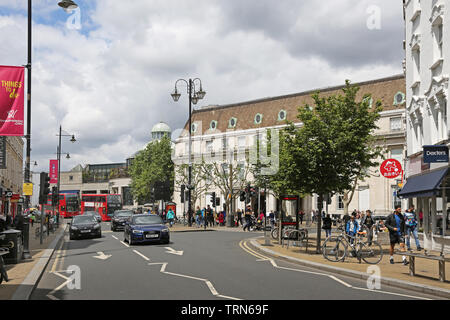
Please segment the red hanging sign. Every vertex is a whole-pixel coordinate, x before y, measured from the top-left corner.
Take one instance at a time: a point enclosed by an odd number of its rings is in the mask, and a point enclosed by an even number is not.
[[[50,167],[49,172],[50,184],[57,184],[58,180],[58,160],[50,160]]]
[[[402,175],[403,171],[401,163],[397,160],[393,159],[386,159],[382,164],[380,168],[380,171],[383,177],[390,179],[394,179]]]
[[[24,81],[25,67],[0,66],[0,136],[24,136]]]

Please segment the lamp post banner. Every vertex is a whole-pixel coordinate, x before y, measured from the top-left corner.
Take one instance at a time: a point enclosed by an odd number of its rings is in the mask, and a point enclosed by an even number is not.
[[[24,136],[24,80],[25,68],[23,67],[5,66],[0,66],[0,136]]]
[[[57,184],[58,180],[58,160],[50,160],[49,176],[50,180],[49,184]]]

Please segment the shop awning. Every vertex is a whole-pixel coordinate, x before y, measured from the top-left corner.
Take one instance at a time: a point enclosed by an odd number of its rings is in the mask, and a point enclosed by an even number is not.
[[[441,169],[421,175],[412,177],[408,179],[404,187],[397,195],[402,198],[427,197],[431,197],[439,194],[439,186],[440,186],[449,169],[448,167]]]

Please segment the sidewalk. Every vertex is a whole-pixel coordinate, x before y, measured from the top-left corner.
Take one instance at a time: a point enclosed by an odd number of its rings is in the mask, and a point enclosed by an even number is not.
[[[35,231],[38,225],[35,222],[34,227],[30,227],[29,251],[32,258],[28,260],[22,260],[19,264],[6,266],[6,268],[10,282],[3,282],[0,286],[0,300],[10,300],[14,297],[26,296],[30,292],[35,283],[33,281],[39,279],[41,272],[48,262],[53,252],[53,247],[62,235],[65,225],[63,221],[60,221],[60,227],[53,233],[50,232],[48,238],[45,234],[42,246],[40,243],[40,239],[35,237]],[[20,286],[21,290],[17,290]]]
[[[395,265],[389,263],[389,245],[382,245],[384,253],[382,261],[377,265],[380,269],[381,283],[409,289],[421,292],[425,292],[450,299],[450,263],[446,263],[446,282],[439,282],[439,271],[438,262],[424,259],[416,259],[416,276],[413,277],[409,275],[409,266],[402,265],[402,257],[398,255],[394,255]],[[265,241],[263,237],[264,232],[259,232],[261,236],[251,240],[250,245],[254,248],[267,255],[303,265],[358,278],[366,279],[373,273],[368,273],[368,268],[372,266],[363,262],[360,264],[356,258],[348,258],[343,262],[334,263],[327,260],[320,254],[316,254],[316,235],[313,231],[315,230],[315,226],[309,226],[310,232],[310,238],[308,244],[308,250],[306,253],[306,247],[295,247],[291,245],[289,248],[280,246],[277,241],[272,239],[269,234],[271,246],[265,246]],[[221,231],[238,232],[244,232],[241,227],[234,228],[226,227],[208,227],[205,231],[204,228],[190,227],[177,224],[172,227],[171,232]],[[429,252],[430,255],[439,255],[439,252]],[[322,244],[325,239],[324,233],[322,233]]]
[[[390,264],[389,259],[389,246],[383,245],[384,252],[382,261],[377,265],[380,269],[381,283],[387,284],[422,292],[429,293],[450,299],[450,263],[446,263],[446,282],[439,282],[439,271],[438,262],[425,259],[416,259],[416,276],[409,276],[409,266],[402,265],[402,257],[398,255],[394,255],[395,264]],[[345,275],[366,279],[373,274],[369,270],[370,265],[363,262],[359,264],[357,258],[352,257],[346,258],[344,262],[331,262],[325,259],[321,254],[316,254],[316,239],[315,235],[311,235],[308,244],[308,252],[305,247],[282,247],[277,241],[270,238],[270,243],[274,246],[264,246],[265,242],[264,238],[258,238],[251,241],[251,245],[256,249],[269,255],[326,271],[335,272]],[[430,255],[439,255],[439,252],[430,252]]]

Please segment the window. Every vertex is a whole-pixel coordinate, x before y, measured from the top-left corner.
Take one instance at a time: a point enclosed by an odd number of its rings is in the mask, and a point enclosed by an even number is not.
[[[401,199],[397,196],[399,190],[398,186],[393,185],[392,187],[391,185],[392,195],[392,208],[390,209],[394,210],[396,205],[401,205],[402,203]]]
[[[287,114],[288,113],[284,110],[281,110],[278,115],[278,121],[282,121],[286,120]]]
[[[213,150],[213,141],[206,141],[206,151],[208,152],[212,152]]]
[[[210,129],[212,130],[216,130],[217,128],[217,121],[213,120],[214,121],[211,121],[210,125]]]
[[[69,181],[73,181],[73,176],[69,176]]]
[[[391,131],[398,131],[402,130],[402,118],[400,117],[393,117],[395,118],[390,118],[390,127]]]
[[[193,123],[191,129],[192,133],[196,133],[198,128],[198,127],[197,123]]]
[[[263,115],[258,113],[258,114],[255,115],[254,122],[256,124],[261,124],[263,119]]]
[[[391,152],[391,158],[396,160],[400,162],[403,166],[403,149],[399,148],[397,149],[392,149]]]
[[[344,210],[344,208],[343,195],[338,195],[337,198],[338,202],[337,200],[337,210]]]
[[[233,119],[232,117],[229,121],[229,123],[228,127],[231,128],[235,128],[237,124],[237,119],[233,117]]]
[[[400,92],[399,92],[395,95],[394,100],[394,105],[401,105],[405,103],[406,101],[406,95],[404,93]]]
[[[246,138],[245,136],[243,137],[239,137],[238,140],[238,144],[239,148],[245,148],[246,146]]]

